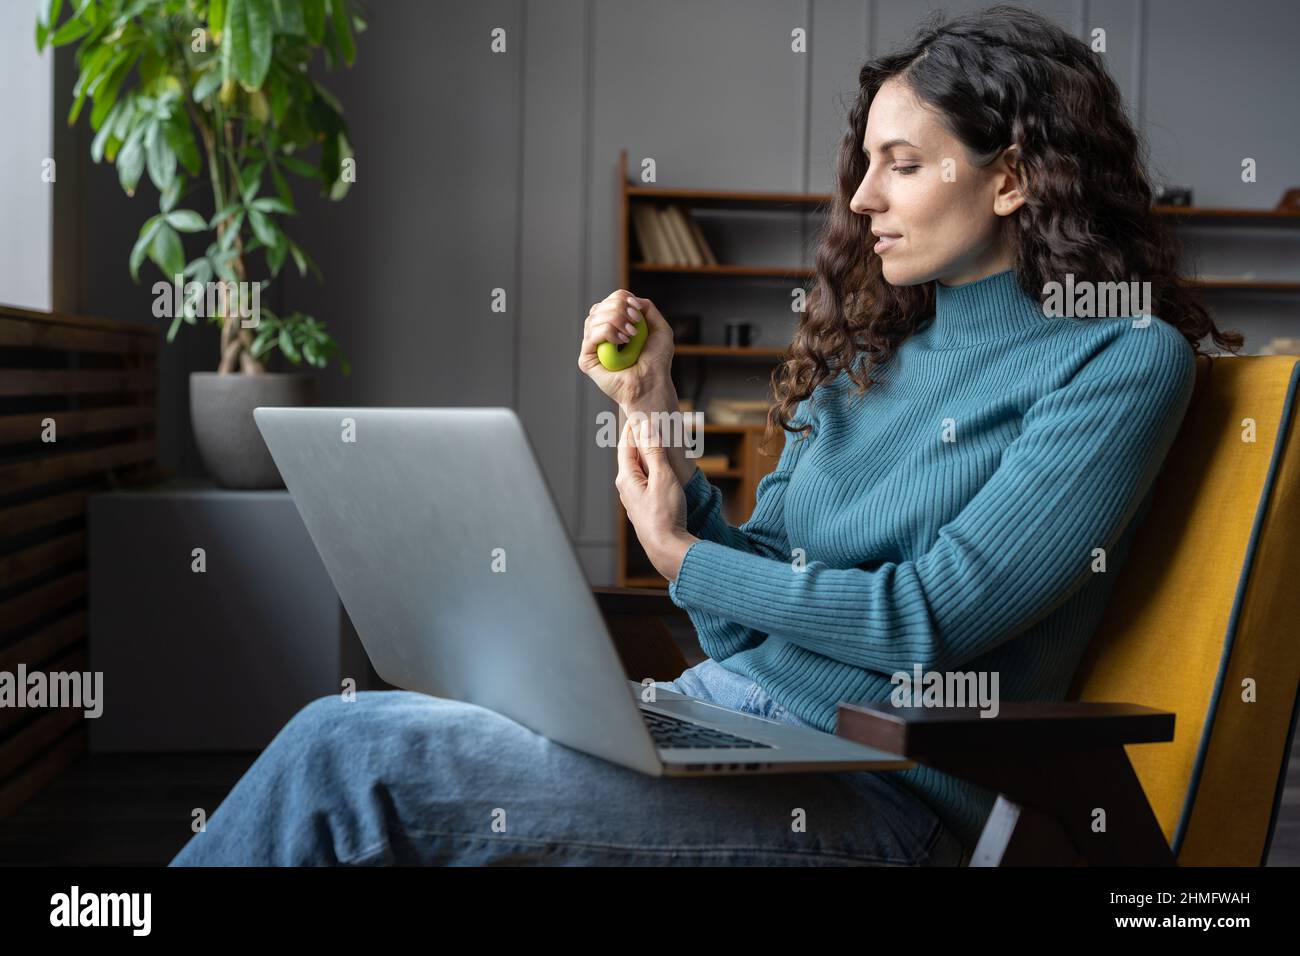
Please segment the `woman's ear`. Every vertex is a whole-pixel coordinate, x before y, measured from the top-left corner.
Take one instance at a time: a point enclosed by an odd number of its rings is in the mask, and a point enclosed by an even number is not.
[[[1013,144],[1005,149],[994,165],[996,190],[994,198],[994,214],[1001,216],[1009,215],[1024,205],[1025,197],[1021,187],[1021,172],[1019,164],[1020,153],[1018,145]]]

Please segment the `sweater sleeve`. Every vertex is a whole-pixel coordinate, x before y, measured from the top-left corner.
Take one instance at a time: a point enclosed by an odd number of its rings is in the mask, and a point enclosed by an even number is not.
[[[804,448],[810,443],[815,433],[810,433],[807,437],[787,431],[786,443],[775,468],[761,479],[756,489],[755,508],[749,519],[739,527],[731,527],[722,516],[722,495],[720,490],[710,482],[701,470],[697,469],[684,490],[687,504],[687,529],[693,535],[731,548],[788,561],[791,546],[788,540],[784,518],[785,489]],[[798,406],[793,424],[804,421],[808,404],[806,400]]]
[[[674,602],[689,610],[710,612],[842,662],[889,674],[919,665],[926,670],[952,669],[1023,632],[1078,591],[1090,577],[1094,548],[1112,549],[1153,483],[1187,410],[1195,380],[1195,355],[1179,331],[1154,319],[1145,329],[1127,329],[1091,358],[1067,383],[1036,400],[1025,413],[1021,432],[1005,449],[996,471],[953,519],[939,529],[932,545],[914,560],[884,563],[869,570],[832,568],[815,559],[798,569],[788,561],[737,550],[711,540],[697,541],[687,551],[672,590]]]
[[[685,488],[688,532],[723,547],[782,561],[790,560],[790,547],[784,520],[784,498],[789,479],[804,451],[814,438],[815,430],[805,437],[795,432],[787,432],[785,445],[775,468],[761,479],[756,489],[756,503],[751,517],[739,527],[730,526],[722,516],[722,494],[698,468]],[[694,625],[702,648],[709,657],[720,660],[758,645],[767,637],[766,633],[740,624],[717,613],[685,606],[675,596],[676,582],[671,582],[668,590],[671,598],[686,610]],[[806,399],[798,408],[792,424],[808,421],[809,404]]]

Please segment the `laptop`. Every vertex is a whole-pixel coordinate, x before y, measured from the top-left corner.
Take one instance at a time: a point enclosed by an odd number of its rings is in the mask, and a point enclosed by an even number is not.
[[[392,686],[487,707],[563,745],[654,776],[909,769],[915,762],[819,730],[744,714],[627,677],[521,422],[509,408],[324,408],[258,407],[255,420],[376,672]]]

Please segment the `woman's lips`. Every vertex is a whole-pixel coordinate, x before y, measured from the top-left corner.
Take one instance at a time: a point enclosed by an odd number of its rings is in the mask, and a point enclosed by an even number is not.
[[[873,251],[879,254],[889,249],[901,239],[901,236],[882,236],[874,246]]]

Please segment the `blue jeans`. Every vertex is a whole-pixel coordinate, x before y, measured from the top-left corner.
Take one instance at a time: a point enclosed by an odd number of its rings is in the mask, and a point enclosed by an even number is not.
[[[491,864],[607,865],[956,865],[963,857],[961,845],[927,805],[883,773],[858,772],[698,777],[651,777],[558,744],[499,714],[472,704],[406,691],[362,691],[350,703],[334,695],[309,702],[285,725],[170,865]],[[755,715],[801,724],[753,682],[708,659],[662,687]]]

